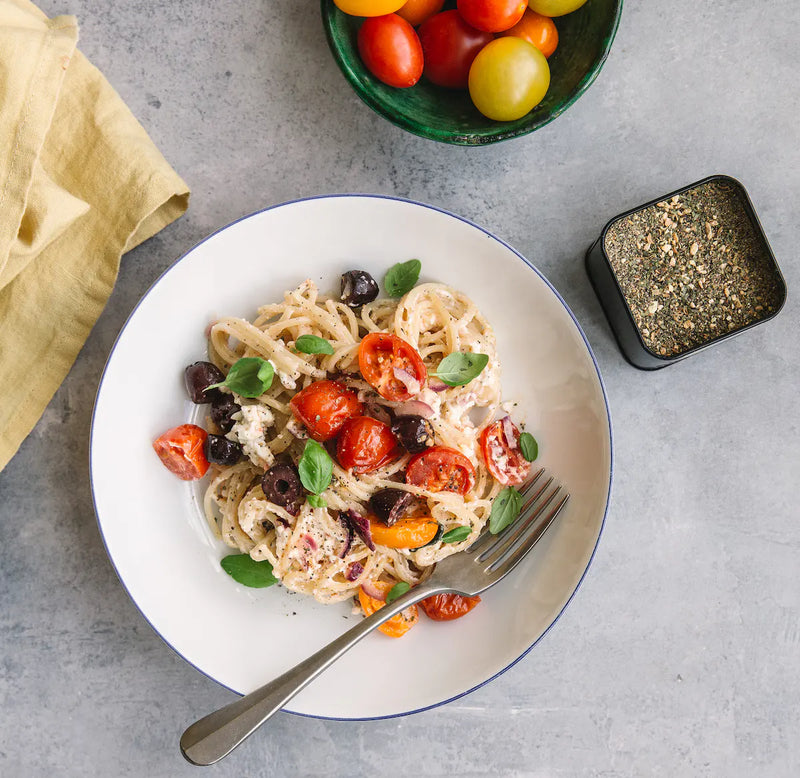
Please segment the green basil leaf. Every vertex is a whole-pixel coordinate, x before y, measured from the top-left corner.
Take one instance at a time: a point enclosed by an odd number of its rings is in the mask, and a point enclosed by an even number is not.
[[[322,496],[314,494],[307,495],[307,499],[310,505],[315,508],[323,508],[327,507],[326,501]]]
[[[253,588],[264,588],[274,585],[279,579],[274,576],[271,563],[267,560],[259,561],[254,560],[247,554],[235,554],[224,557],[221,561],[221,567],[235,580],[242,585]]]
[[[298,470],[302,484],[309,491],[317,495],[321,494],[330,484],[333,471],[333,462],[326,450],[321,444],[313,440],[308,440],[298,464]]]
[[[402,297],[415,286],[419,278],[421,267],[421,262],[417,259],[413,259],[406,262],[396,264],[389,269],[384,278],[384,285],[387,293],[392,297]]]
[[[515,521],[519,515],[522,505],[522,496],[514,487],[508,486],[501,490],[493,502],[490,517],[489,527],[492,534],[497,534]]]
[[[220,383],[210,386],[205,390],[224,386],[242,397],[253,398],[259,397],[269,389],[272,383],[274,372],[274,368],[270,362],[259,357],[243,357],[232,365],[225,380]]]
[[[538,444],[535,438],[528,432],[524,432],[520,434],[519,443],[523,457],[529,462],[533,462],[538,456]]]
[[[465,540],[471,533],[471,527],[467,526],[460,526],[446,532],[440,540],[444,543],[453,543]]]
[[[296,350],[303,353],[312,354],[325,354],[332,355],[334,351],[333,347],[329,341],[323,338],[314,335],[304,334],[297,338],[295,345]]]
[[[409,591],[411,587],[407,582],[397,582],[386,595],[386,605],[397,599],[402,595]]]
[[[440,362],[435,375],[445,383],[451,386],[459,386],[467,384],[481,373],[488,363],[489,359],[488,355],[470,352],[452,352]]]

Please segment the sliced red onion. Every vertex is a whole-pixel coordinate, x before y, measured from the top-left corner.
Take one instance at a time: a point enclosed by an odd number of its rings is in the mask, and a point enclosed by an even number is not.
[[[517,437],[513,423],[511,420],[510,416],[507,415],[502,418],[502,427],[507,446],[511,450],[516,449],[518,445]]]
[[[447,384],[437,377],[429,375],[427,384],[428,388],[435,392],[442,392],[448,388]]]
[[[357,580],[359,576],[363,573],[364,568],[362,564],[356,561],[351,564],[346,572],[345,576],[348,581],[353,581]]]
[[[386,424],[391,424],[392,418],[390,412],[386,407],[376,403],[369,403],[364,406],[364,415],[371,417]]]
[[[395,409],[397,416],[403,416],[407,415],[420,416],[424,418],[429,418],[433,416],[434,412],[433,408],[428,404],[419,400],[410,400],[403,403]]]
[[[374,599],[384,602],[387,595],[375,586],[374,582],[370,581],[366,581],[361,584],[361,587],[366,595]]]
[[[315,551],[319,548],[314,538],[310,534],[305,534],[302,538],[303,543],[312,551]]]
[[[395,378],[403,383],[410,394],[415,395],[421,390],[421,383],[408,371],[401,368],[394,367],[393,372]]]
[[[375,551],[375,545],[371,535],[369,520],[352,509],[349,509],[342,514],[349,523],[354,531],[364,542],[371,551]]]
[[[344,559],[350,550],[354,536],[352,525],[347,521],[344,515],[340,513],[339,518],[345,529],[347,534],[343,547],[339,554],[340,558]],[[353,580],[352,578],[347,580]]]

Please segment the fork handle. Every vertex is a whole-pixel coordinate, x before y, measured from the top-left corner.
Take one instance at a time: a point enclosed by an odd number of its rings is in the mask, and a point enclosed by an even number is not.
[[[215,763],[227,755],[327,668],[369,633],[407,607],[429,596],[453,590],[446,587],[430,585],[425,581],[363,620],[320,650],[272,681],[222,708],[200,719],[185,730],[180,741],[180,748],[185,758],[193,764],[206,766]]]

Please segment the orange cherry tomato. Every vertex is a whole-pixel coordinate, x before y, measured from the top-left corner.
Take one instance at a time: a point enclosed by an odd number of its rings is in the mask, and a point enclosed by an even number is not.
[[[152,445],[165,467],[181,479],[186,481],[199,479],[207,472],[209,465],[204,452],[204,445],[208,435],[204,429],[194,424],[184,424],[169,430],[156,439]]]
[[[523,456],[519,445],[520,431],[512,422],[508,422],[513,440],[508,440],[503,420],[498,420],[484,429],[480,437],[481,450],[488,469],[492,476],[504,486],[520,484],[528,477],[531,465]]]
[[[424,386],[427,376],[427,371],[418,352],[408,343],[395,335],[383,332],[375,332],[367,335],[361,341],[358,351],[359,368],[365,380],[373,386],[381,396],[390,401],[404,401],[412,398]]]
[[[467,493],[474,483],[474,468],[470,460],[457,450],[442,446],[434,446],[412,457],[407,466],[406,475],[407,483],[419,486],[430,491],[451,491],[463,495]]]
[[[516,24],[521,19],[528,4],[528,0],[458,0],[457,5],[458,11],[467,23],[477,29],[489,32],[500,32],[508,29]]]
[[[548,58],[555,52],[558,44],[558,32],[554,21],[550,18],[527,9],[519,22],[515,25],[501,34],[503,36],[514,36],[526,40],[538,49]]]
[[[421,24],[434,14],[440,11],[444,4],[444,0],[406,0],[408,1],[395,12],[415,27]]]
[[[378,629],[385,634],[391,637],[400,637],[415,625],[419,618],[417,605],[411,605],[381,625]],[[358,594],[360,606],[367,617],[384,606],[386,601],[374,598],[366,594],[360,586]],[[377,581],[371,583],[375,588],[383,592],[384,596],[393,588],[394,584],[387,582]]]
[[[326,441],[335,436],[348,419],[361,414],[362,406],[356,393],[340,384],[329,380],[321,380],[311,384],[294,396],[289,403],[295,417],[305,425],[310,436],[316,441]]]
[[[465,615],[481,602],[480,596],[471,597],[453,593],[437,594],[424,599],[418,604],[429,618],[439,621],[446,621],[456,619]]]
[[[371,472],[392,459],[397,447],[397,442],[389,425],[370,417],[357,416],[346,421],[340,432],[337,443],[337,458],[341,466],[358,474]]]
[[[429,516],[415,517],[407,517],[399,519],[389,527],[377,520],[374,516],[370,516],[370,530],[374,544],[386,546],[390,548],[415,549],[428,544],[436,535],[439,528],[438,522]]]
[[[380,16],[394,12],[400,8],[403,4],[404,0],[334,0],[335,5],[342,11],[350,15],[366,17]]]

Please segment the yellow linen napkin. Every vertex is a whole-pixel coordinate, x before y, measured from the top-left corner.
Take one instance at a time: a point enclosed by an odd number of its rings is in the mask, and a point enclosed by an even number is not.
[[[150,237],[184,213],[190,192],[101,73],[76,48],[78,29],[74,16],[48,18],[28,0],[0,0],[0,471],[5,466],[35,424],[66,375],[110,295],[117,276],[121,255]]]

